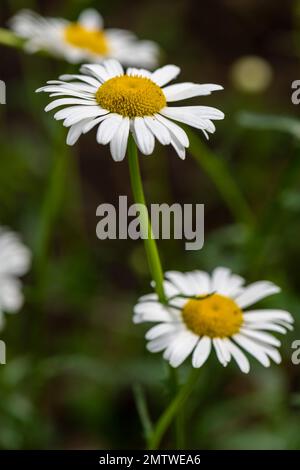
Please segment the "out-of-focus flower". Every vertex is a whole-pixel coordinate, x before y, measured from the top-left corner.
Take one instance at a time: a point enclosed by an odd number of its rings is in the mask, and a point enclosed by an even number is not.
[[[265,91],[269,86],[271,82],[273,74],[272,69],[269,63],[264,59],[260,57],[256,56],[246,56],[239,59],[232,65],[231,72],[231,78],[236,88],[244,92],[251,93],[259,93]]]
[[[55,56],[63,58],[72,63],[79,63],[85,61],[100,62],[105,58],[115,58],[127,65],[138,65],[152,68],[158,64],[159,47],[153,41],[141,41],[130,31],[118,29],[103,29],[103,20],[100,14],[94,9],[87,9],[82,12],[76,22],[71,22],[64,19],[43,17],[29,10],[22,10],[11,19],[10,26],[18,35],[26,40],[25,45],[27,51],[32,52],[43,50],[48,52]]]
[[[29,250],[21,241],[17,234],[4,228],[0,228],[0,327],[2,327],[4,322],[4,312],[11,313],[15,313],[21,308],[23,303],[22,284],[18,278],[26,273],[30,267],[31,255]]]
[[[243,278],[234,274],[227,268],[219,267],[214,270],[211,276],[204,271],[196,271],[185,273],[173,271],[167,272],[164,284],[165,292],[168,300],[166,305],[159,302],[157,295],[153,293],[140,298],[134,310],[134,323],[158,322],[158,324],[150,329],[146,335],[148,350],[152,352],[164,351],[163,357],[174,367],[179,366],[191,353],[193,367],[201,367],[208,358],[213,347],[221,364],[225,367],[233,358],[243,373],[248,373],[250,368],[249,360],[241,349],[246,351],[266,367],[270,366],[270,358],[276,363],[281,363],[281,357],[277,349],[280,345],[280,341],[267,331],[285,334],[288,329],[292,329],[293,318],[288,311],[268,309],[251,310],[243,311],[248,307],[266,297],[279,292],[279,288],[271,282],[265,281],[256,282],[245,287]]]
[[[70,128],[67,139],[69,145],[74,145],[82,133],[86,133],[94,127],[98,125],[97,138],[98,143],[104,145],[110,143],[110,150],[114,160],[119,161],[124,158],[130,130],[142,154],[149,155],[154,151],[155,138],[163,145],[172,144],[180,158],[185,159],[185,150],[189,145],[189,140],[184,130],[172,121],[175,120],[189,125],[203,131],[205,135],[215,132],[215,127],[212,120],[224,119],[224,113],[215,108],[204,106],[193,106],[169,107],[167,103],[203,95],[209,95],[213,91],[222,89],[221,85],[209,84],[182,83],[164,86],[180,74],[180,68],[171,64],[158,69],[152,73],[144,69],[128,68],[125,74],[121,64],[115,60],[107,60],[101,65],[82,65],[81,70],[82,75],[62,75],[58,81],[48,81],[47,85],[37,90],[50,93],[50,97],[60,97],[45,108],[46,112],[61,106],[66,107],[54,115],[55,119],[64,121],[63,125]]]

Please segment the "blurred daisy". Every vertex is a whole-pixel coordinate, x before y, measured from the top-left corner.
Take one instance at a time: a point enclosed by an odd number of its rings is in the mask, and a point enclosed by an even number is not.
[[[76,22],[72,22],[58,18],[46,18],[28,10],[22,10],[11,19],[10,25],[17,35],[26,40],[25,45],[26,49],[31,53],[41,50],[47,51],[55,56],[63,58],[72,63],[79,63],[85,61],[100,62],[105,58],[116,58],[123,64],[144,66],[152,68],[157,65],[159,50],[157,45],[151,41],[139,41],[134,34],[128,31],[119,29],[103,29],[103,20],[100,14],[94,9],[87,9],[82,12]]]
[[[31,255],[29,249],[23,245],[17,234],[3,228],[0,228],[0,327],[2,327],[4,322],[3,312],[12,313],[16,313],[23,305],[22,284],[18,278],[26,273],[30,267]]]
[[[270,86],[273,76],[273,71],[270,63],[261,57],[255,56],[246,56],[239,59],[232,65],[230,73],[232,81],[236,88],[243,92],[250,93],[262,93]]]
[[[219,267],[214,270],[211,276],[204,271],[196,271],[185,273],[173,271],[167,272],[164,286],[168,301],[166,306],[160,303],[156,294],[151,294],[141,297],[134,311],[134,323],[159,322],[146,333],[147,347],[150,352],[164,351],[163,357],[174,367],[178,366],[192,353],[192,363],[195,368],[202,367],[214,348],[218,359],[223,366],[227,365],[231,359],[235,360],[242,372],[248,373],[250,368],[249,360],[242,350],[246,351],[260,362],[263,366],[268,367],[271,359],[276,363],[281,363],[281,357],[277,349],[280,345],[280,341],[269,332],[283,333],[292,328],[293,319],[289,312],[274,309],[244,310],[255,303],[268,296],[279,292],[279,288],[271,282],[263,281],[256,282],[245,287],[243,278],[231,273],[230,269]]]
[[[97,142],[104,145],[110,143],[110,149],[112,156],[115,161],[123,160],[126,152],[128,138],[130,130],[142,154],[149,155],[154,151],[155,138],[163,145],[171,144],[181,159],[185,159],[185,150],[189,145],[189,140],[184,130],[172,121],[174,120],[187,124],[203,131],[206,136],[216,130],[212,120],[224,119],[224,114],[216,108],[204,106],[193,106],[169,107],[167,103],[210,94],[214,91],[223,89],[220,85],[209,84],[182,83],[164,86],[180,74],[180,68],[171,64],[158,69],[152,73],[144,69],[128,68],[125,74],[120,63],[114,60],[107,60],[101,65],[82,65],[81,70],[82,75],[62,75],[58,81],[48,81],[47,85],[37,90],[50,93],[50,96],[58,98],[46,107],[45,112],[64,106],[65,108],[54,115],[55,119],[64,121],[63,125],[70,128],[67,139],[69,145],[74,145],[82,133],[86,133],[97,125]]]

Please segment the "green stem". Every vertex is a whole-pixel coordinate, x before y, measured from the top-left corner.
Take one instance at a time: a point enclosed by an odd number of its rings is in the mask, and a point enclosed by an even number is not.
[[[155,284],[155,289],[161,302],[165,303],[166,301],[163,284],[163,273],[156,242],[154,238],[145,199],[139,164],[137,147],[131,135],[128,142],[128,155],[131,184],[135,203],[140,204],[144,210],[141,210],[140,215],[141,230],[142,230],[147,257],[151,274]]]
[[[184,449],[185,443],[185,436],[184,419],[184,415],[182,411],[183,410],[179,410],[175,419],[175,431],[176,449]],[[172,382],[171,386],[172,390],[172,398],[176,397],[177,394],[180,388],[179,378],[177,369],[169,366],[170,374],[170,379]]]
[[[24,43],[24,41],[9,30],[2,28],[0,28],[0,44],[11,47],[18,48],[22,48]]]
[[[193,369],[186,383],[182,385],[177,394],[163,413],[159,419],[152,434],[151,438],[149,442],[149,450],[154,450],[158,449],[162,439],[167,429],[172,421],[182,410],[182,408],[193,389],[196,384],[199,377],[199,372],[197,369]]]
[[[68,165],[68,159],[69,153],[65,144],[64,139],[62,141],[60,135],[59,142],[56,143],[54,153],[51,171],[50,179],[47,185],[42,208],[39,227],[37,235],[36,256],[36,267],[37,275],[43,279],[43,275],[47,259],[49,245],[60,206],[65,185],[66,170]]]
[[[153,431],[153,426],[149,414],[146,399],[143,390],[139,384],[135,384],[133,388],[134,395],[137,409],[143,429],[146,442],[148,443]]]
[[[190,143],[189,152],[202,167],[212,180],[217,188],[227,206],[237,221],[251,226],[254,225],[254,217],[252,211],[223,160],[216,155],[206,147],[198,136],[187,127],[185,129],[188,135]]]

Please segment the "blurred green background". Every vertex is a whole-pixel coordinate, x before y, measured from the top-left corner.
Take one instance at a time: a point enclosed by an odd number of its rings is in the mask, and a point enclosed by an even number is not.
[[[221,83],[226,90],[203,100],[203,104],[216,106],[226,113],[225,121],[217,123],[217,131],[208,144],[204,142],[198,162],[190,154],[183,163],[171,149],[157,145],[153,157],[140,157],[147,196],[149,202],[205,203],[205,246],[200,252],[185,251],[183,241],[160,241],[164,269],[212,269],[219,264],[228,266],[249,280],[268,279],[279,284],[284,291],[263,304],[291,311],[296,319],[295,330],[282,340],[283,365],[265,369],[254,362],[249,376],[243,376],[234,364],[224,370],[212,356],[200,373],[199,388],[188,401],[185,417],[188,427],[187,449],[300,449],[300,392],[299,367],[291,363],[292,340],[300,338],[300,273],[299,235],[300,231],[300,129],[299,110],[291,101],[291,82],[300,78],[300,5],[298,1],[260,0],[214,0],[207,2],[188,0],[91,1],[87,0],[42,1],[0,0],[1,27],[5,27],[9,18],[22,7],[31,8],[45,15],[76,19],[82,8],[95,7],[103,14],[106,26],[132,29],[139,37],[156,41],[163,47],[162,63],[175,63],[182,68],[181,81]],[[1,46],[0,79],[7,83],[7,105],[0,106],[0,223],[20,232],[34,254],[32,271],[25,279],[26,305],[18,315],[9,317],[1,338],[7,343],[7,365],[0,367],[0,447],[4,449],[143,448],[144,442],[133,393],[134,384],[140,384],[145,392],[153,418],[157,418],[169,399],[166,389],[167,369],[160,355],[152,355],[145,350],[144,327],[132,325],[132,308],[138,296],[150,291],[148,270],[142,244],[131,240],[99,241],[96,237],[96,207],[103,202],[116,203],[120,194],[131,197],[127,161],[114,164],[106,147],[97,145],[93,133],[83,136],[74,148],[66,148],[65,129],[42,111],[49,99],[33,92],[47,81],[76,68],[55,59],[29,55]],[[252,211],[241,210],[224,181],[223,168],[230,172]],[[58,188],[51,178],[52,169],[65,173],[65,182]],[[50,185],[59,211],[44,201]],[[172,431],[164,439],[164,447],[172,447]],[[253,60],[245,66],[246,56],[259,56],[263,61]],[[183,377],[189,366],[188,361],[181,371]]]

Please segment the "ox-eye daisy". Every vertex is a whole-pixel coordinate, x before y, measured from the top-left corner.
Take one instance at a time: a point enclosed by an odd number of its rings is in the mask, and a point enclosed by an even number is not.
[[[4,228],[0,228],[0,327],[3,326],[4,319],[3,312],[12,313],[17,312],[21,307],[23,303],[22,286],[18,278],[26,273],[29,269],[31,256],[28,248],[23,245],[18,236],[18,235]]]
[[[215,269],[211,276],[204,271],[196,271],[185,273],[173,271],[167,272],[164,287],[167,298],[167,306],[160,303],[156,294],[151,294],[141,297],[135,308],[134,322],[160,322],[146,333],[146,338],[148,342],[147,347],[149,351],[154,352],[164,351],[164,358],[174,367],[178,366],[192,353],[192,365],[197,368],[202,366],[210,354],[212,347],[222,365],[226,366],[232,358],[236,361],[241,371],[248,373],[250,366],[248,359],[242,350],[255,357],[263,366],[268,367],[271,359],[276,363],[281,363],[281,357],[277,349],[280,345],[280,341],[268,332],[286,333],[287,329],[292,329],[293,318],[287,311],[270,309],[244,310],[256,302],[268,296],[280,292],[279,288],[271,282],[265,281],[256,282],[245,287],[243,278],[231,273],[229,269],[220,267]]]
[[[216,108],[205,106],[185,106],[177,107],[166,104],[198,96],[209,95],[213,91],[222,89],[220,85],[208,84],[182,83],[164,86],[179,75],[180,69],[174,65],[167,65],[158,69],[152,73],[144,69],[128,68],[125,74],[121,64],[114,60],[107,60],[101,65],[82,65],[81,70],[82,75],[62,75],[58,81],[47,81],[47,85],[36,91],[49,92],[51,97],[59,98],[47,106],[44,110],[49,111],[62,106],[68,106],[54,114],[55,119],[64,121],[63,125],[70,128],[67,139],[69,145],[74,145],[82,133],[86,133],[94,127],[98,125],[97,140],[99,144],[110,144],[110,151],[115,161],[120,161],[125,157],[129,132],[132,133],[138,147],[143,154],[148,155],[154,151],[155,138],[163,145],[171,144],[181,158],[185,159],[185,150],[189,145],[189,140],[184,130],[172,121],[174,120],[187,124],[203,131],[206,136],[216,130],[212,120],[224,119],[224,114]]]
[[[152,68],[157,65],[159,51],[158,47],[153,41],[139,41],[133,33],[126,30],[116,29],[103,29],[103,20],[100,14],[94,9],[87,9],[82,12],[76,22],[71,22],[64,19],[43,17],[29,10],[23,10],[16,14],[10,22],[11,27],[20,37],[25,39],[25,47],[29,53],[41,50],[46,51],[57,57],[63,58],[72,63],[79,63],[85,61],[100,62],[105,58],[116,58],[122,63],[129,65],[138,65]]]

